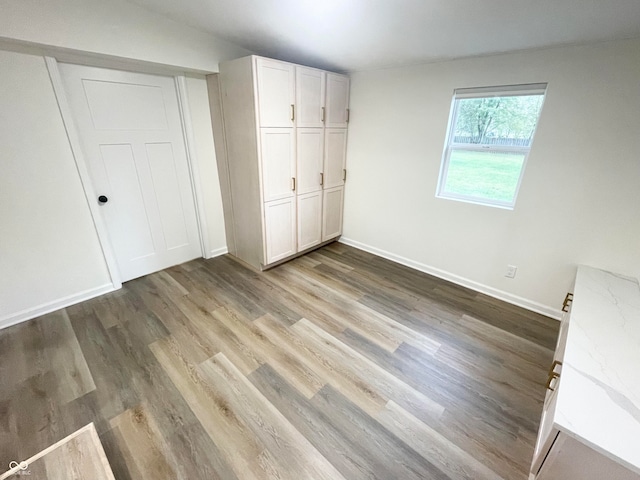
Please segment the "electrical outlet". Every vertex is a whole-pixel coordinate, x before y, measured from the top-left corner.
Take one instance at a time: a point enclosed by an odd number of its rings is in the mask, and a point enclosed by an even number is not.
[[[509,265],[508,264],[507,269],[505,275],[505,277],[510,278],[515,278],[517,270],[517,266]]]

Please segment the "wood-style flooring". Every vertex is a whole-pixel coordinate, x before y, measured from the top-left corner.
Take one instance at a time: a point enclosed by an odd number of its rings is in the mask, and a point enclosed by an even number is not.
[[[11,460],[25,459],[93,421],[118,480],[151,479],[292,479],[400,479],[526,479],[545,393],[544,385],[558,330],[558,322],[335,242],[317,251],[265,272],[255,272],[228,256],[191,262],[126,283],[124,289],[0,331],[0,473]]]
[[[77,479],[106,480],[115,480],[94,425],[90,423],[67,437],[39,452],[35,455],[27,459],[22,459],[20,463],[27,463],[22,469],[20,464],[0,475],[0,480],[26,476],[35,480],[73,480]]]

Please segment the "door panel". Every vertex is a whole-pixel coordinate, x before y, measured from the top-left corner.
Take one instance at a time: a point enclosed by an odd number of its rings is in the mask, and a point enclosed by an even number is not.
[[[267,265],[287,257],[296,253],[296,198],[292,197],[286,199],[269,202],[264,204],[265,218],[266,262]]]
[[[297,128],[297,135],[296,143],[297,153],[297,179],[298,183],[297,190],[297,194],[305,194],[323,189],[321,183],[323,167],[324,129],[312,128]]]
[[[318,191],[304,195],[297,196],[297,206],[298,228],[297,232],[298,242],[298,252],[322,243],[322,207],[323,191]]]
[[[292,107],[295,103],[295,66],[284,62],[260,58],[256,58],[256,70],[258,90],[258,103],[260,123],[260,127],[293,127],[294,121]]]
[[[60,68],[94,191],[98,195],[105,195],[109,199],[99,209],[107,227],[109,237],[123,282],[202,256],[193,195],[174,78],[66,64],[60,64]]]
[[[340,74],[327,73],[326,84],[326,127],[331,128],[347,128],[348,120],[349,96],[349,78]]]
[[[175,160],[171,143],[153,143],[146,145],[146,152],[158,208],[165,243],[168,250],[182,247],[190,242],[183,213],[183,200],[178,178]]]
[[[270,201],[293,196],[295,192],[293,179],[296,175],[294,128],[269,128],[261,130],[261,154],[264,201]]]
[[[95,185],[102,192],[109,192],[109,208],[105,208],[104,212],[108,225],[118,225],[125,232],[135,232],[135,235],[112,235],[114,248],[131,261],[139,259],[154,254],[156,250],[153,239],[152,228],[149,222],[132,147],[129,143],[122,145],[100,145],[102,166],[106,175],[107,185]]]
[[[93,80],[84,78],[82,82],[94,127],[97,130],[167,130],[168,126],[162,88],[154,85],[141,85],[107,82],[100,80]]]
[[[342,234],[344,187],[337,187],[332,189],[324,190],[322,212],[323,221],[322,224],[322,241],[326,241]]]
[[[325,129],[324,174],[324,188],[326,189],[344,185],[346,163],[347,129]]]
[[[296,125],[299,127],[323,127],[323,114],[325,91],[325,73],[317,69],[296,66],[296,106],[297,110],[296,119]]]

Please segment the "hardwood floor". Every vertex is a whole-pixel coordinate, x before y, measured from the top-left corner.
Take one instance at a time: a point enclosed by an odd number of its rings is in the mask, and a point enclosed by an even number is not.
[[[558,322],[340,244],[335,243],[262,274],[249,269],[227,256],[195,261],[126,283],[121,290],[0,331],[0,472],[13,460],[25,459],[90,422],[94,422],[117,479],[432,479],[526,479],[545,392],[544,385],[558,330]]]
[[[103,480],[115,480],[97,433],[93,424],[89,424],[27,459],[20,460],[26,464],[22,469],[20,465],[15,465],[10,471],[0,474],[0,480],[25,476],[40,480],[59,480],[80,479]]]

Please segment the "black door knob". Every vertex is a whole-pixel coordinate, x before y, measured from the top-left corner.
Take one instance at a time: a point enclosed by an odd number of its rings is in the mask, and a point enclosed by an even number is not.
[[[98,198],[98,201],[101,203],[106,203],[108,202],[108,198],[106,196],[102,195],[101,194]]]

